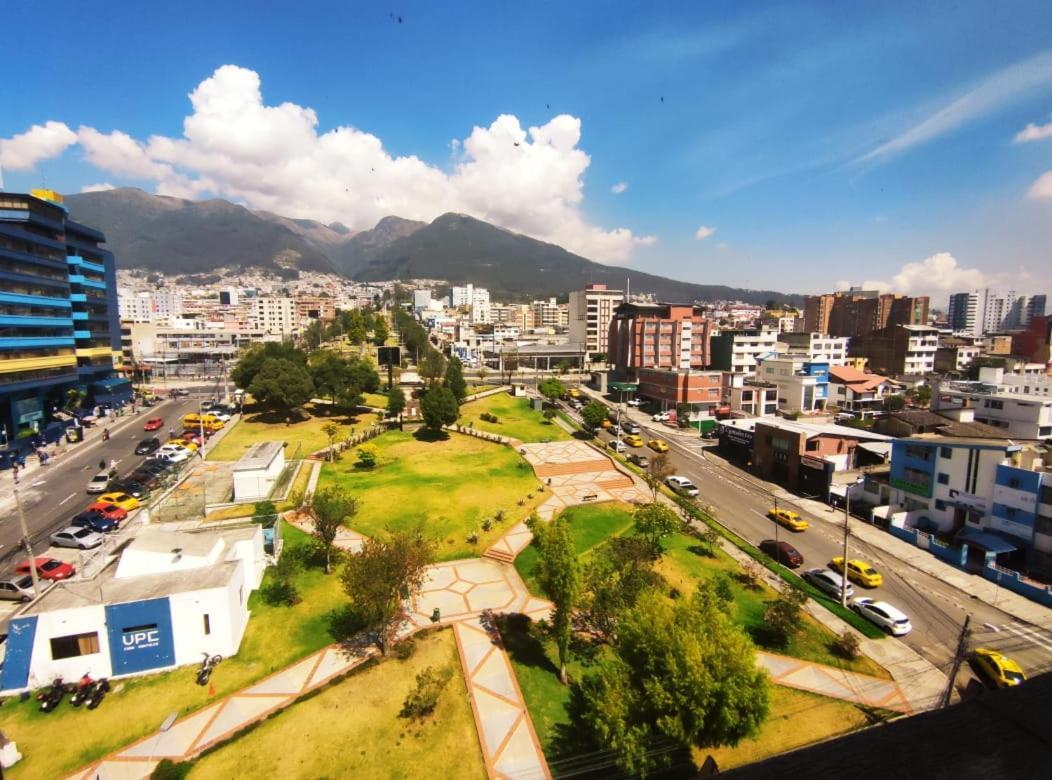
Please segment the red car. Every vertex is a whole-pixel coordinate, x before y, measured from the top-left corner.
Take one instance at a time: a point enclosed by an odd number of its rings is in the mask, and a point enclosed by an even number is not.
[[[98,513],[104,517],[118,523],[124,520],[128,514],[127,510],[114,504],[99,501],[94,503],[87,507],[86,511]]]
[[[179,438],[191,442],[200,446],[201,444],[201,437],[199,431],[185,430]]]
[[[164,422],[162,417],[158,417],[148,419],[144,425],[144,431],[155,431],[163,428]]]
[[[35,562],[37,574],[40,578],[55,581],[67,579],[74,575],[76,570],[71,564],[49,557],[36,557]],[[22,575],[29,574],[30,570],[29,560],[16,566],[16,573]]]

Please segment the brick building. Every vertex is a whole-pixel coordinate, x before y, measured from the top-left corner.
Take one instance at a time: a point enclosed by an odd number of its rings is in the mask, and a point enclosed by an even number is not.
[[[712,334],[712,321],[704,316],[702,307],[685,304],[661,303],[657,304],[623,303],[615,311],[609,325],[608,360],[617,378],[631,380],[636,378],[640,369],[655,369],[693,371],[709,368],[710,360],[710,341]]]

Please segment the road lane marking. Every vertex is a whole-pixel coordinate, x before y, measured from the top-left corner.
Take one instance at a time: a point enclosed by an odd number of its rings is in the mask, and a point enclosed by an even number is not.
[[[71,494],[61,501],[59,503],[60,506],[66,503],[72,499],[76,497],[77,493],[72,493],[74,494]]]
[[[1030,642],[1048,651],[1052,651],[1052,643],[1045,638],[1034,629],[1014,623],[1009,623],[1004,626],[1005,629]]]
[[[37,487],[42,486],[46,484],[46,480],[39,480],[32,483],[31,484],[32,487]]]

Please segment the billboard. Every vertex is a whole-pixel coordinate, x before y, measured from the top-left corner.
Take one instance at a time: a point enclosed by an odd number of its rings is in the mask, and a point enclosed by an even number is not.
[[[106,621],[109,633],[111,662],[114,675],[125,674],[161,668],[175,664],[171,610],[168,597],[110,606],[106,606]]]
[[[401,364],[400,350],[400,346],[384,346],[378,348],[378,364],[382,366],[397,366]]]

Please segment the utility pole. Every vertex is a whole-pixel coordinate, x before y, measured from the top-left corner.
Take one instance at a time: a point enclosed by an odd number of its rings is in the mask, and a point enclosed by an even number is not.
[[[844,518],[843,557],[841,593],[841,605],[846,608],[847,604],[848,566],[849,523],[850,509],[850,485],[846,485],[845,490]]]
[[[773,496],[774,500],[774,516],[773,520],[775,535],[776,549],[778,549],[779,541],[779,527],[780,523],[778,521],[778,500],[777,496]],[[780,556],[780,550],[778,556],[778,562],[781,563]]]
[[[968,638],[970,634],[969,627],[971,616],[970,614],[966,616],[960,633],[947,686],[942,698],[941,709],[949,706],[951,700],[956,678],[961,664],[964,659]]]
[[[23,543],[27,554],[34,595],[36,597],[40,596],[40,591],[37,571],[33,552],[29,534],[26,524],[24,512],[20,499],[17,480],[15,481],[13,491],[16,503],[18,517],[20,524],[20,528],[23,538]],[[15,472],[12,470],[13,477]]]

